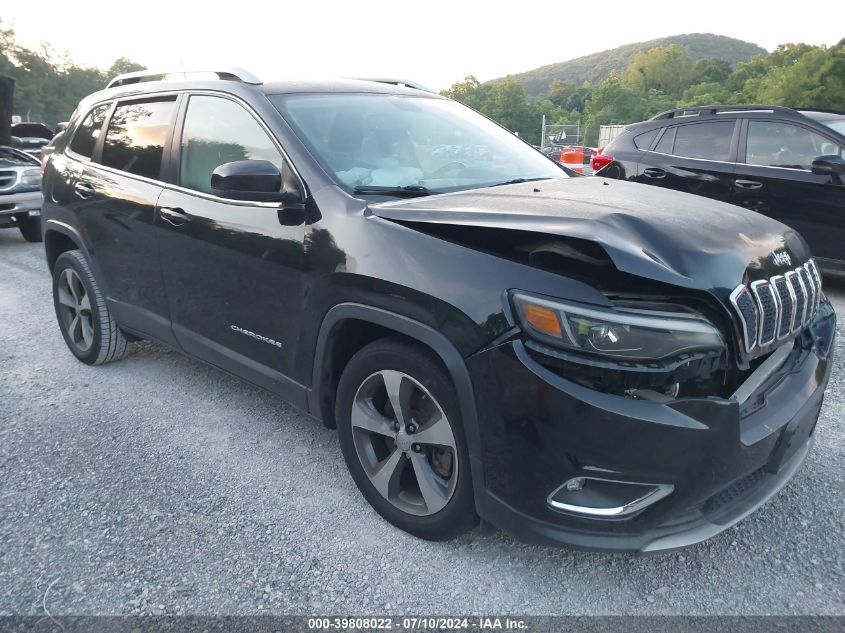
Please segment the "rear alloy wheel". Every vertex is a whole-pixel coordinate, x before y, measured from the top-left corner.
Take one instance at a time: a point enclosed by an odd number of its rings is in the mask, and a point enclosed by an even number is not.
[[[53,293],[56,315],[64,339],[69,349],[78,359],[87,364],[98,365],[122,358],[127,350],[127,341],[109,312],[108,307],[88,263],[78,249],[60,254],[53,268]]]
[[[60,321],[72,344],[81,352],[87,352],[91,348],[94,338],[94,330],[90,298],[77,272],[72,268],[65,268],[59,278],[58,285],[58,294]]]
[[[446,374],[426,350],[388,339],[371,344],[356,354],[345,369],[338,390],[338,424],[341,442],[347,464],[359,488],[376,510],[390,522],[419,537],[434,540],[450,538],[468,529],[476,522],[468,462],[456,394]]]

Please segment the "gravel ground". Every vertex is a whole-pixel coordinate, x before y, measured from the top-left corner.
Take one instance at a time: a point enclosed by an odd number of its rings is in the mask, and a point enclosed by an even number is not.
[[[484,536],[477,530],[451,543],[427,543],[398,531],[373,513],[348,477],[334,432],[293,410],[276,397],[154,344],[137,344],[126,360],[96,369],[81,364],[67,351],[55,322],[42,246],[23,242],[16,231],[0,231],[0,615],[85,614],[181,613],[204,614],[426,613],[603,614],[845,614],[843,536],[845,416],[845,328],[840,324],[838,358],[811,456],[793,481],[761,510],[722,535],[681,552],[645,557],[588,553],[523,545],[502,534]],[[829,291],[841,315],[845,313],[845,291]]]

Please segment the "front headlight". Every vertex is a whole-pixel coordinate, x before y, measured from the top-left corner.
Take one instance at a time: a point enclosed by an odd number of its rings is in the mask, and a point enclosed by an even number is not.
[[[20,185],[26,187],[38,187],[41,183],[41,174],[40,169],[34,168],[36,169],[29,169],[22,172],[21,176]]]
[[[528,335],[545,344],[578,352],[626,361],[643,360],[660,360],[698,352],[724,349],[724,342],[717,328],[705,319],[694,314],[620,308],[608,309],[555,301],[515,291],[512,296],[520,324]]]

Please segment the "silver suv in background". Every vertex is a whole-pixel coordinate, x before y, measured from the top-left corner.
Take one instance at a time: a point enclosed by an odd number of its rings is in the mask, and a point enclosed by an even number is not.
[[[25,152],[6,146],[0,146],[0,228],[18,228],[25,239],[30,242],[42,242],[40,214],[42,197],[40,190],[41,180],[41,166],[38,160]]]

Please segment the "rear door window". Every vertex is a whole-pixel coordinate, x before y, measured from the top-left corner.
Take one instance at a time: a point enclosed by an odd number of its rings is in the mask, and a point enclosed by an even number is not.
[[[730,160],[732,138],[735,125],[735,121],[713,121],[679,126],[676,130],[673,154],[682,157],[726,162]]]
[[[118,104],[109,122],[102,154],[102,164],[129,173],[153,179],[159,179],[164,147],[175,106],[175,97],[163,100],[122,103]]]
[[[775,121],[749,121],[746,148],[746,163],[752,165],[811,170],[813,160],[822,155],[839,155],[842,150],[837,144],[814,132],[801,126]]]
[[[104,104],[91,110],[76,130],[73,138],[69,146],[70,150],[82,157],[91,158],[110,104]]]

